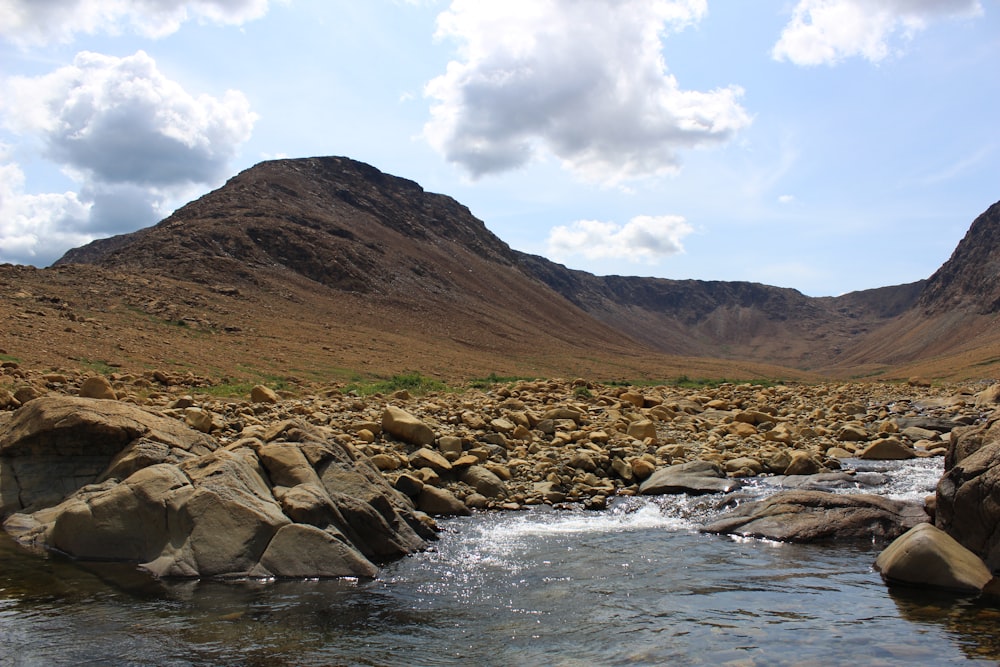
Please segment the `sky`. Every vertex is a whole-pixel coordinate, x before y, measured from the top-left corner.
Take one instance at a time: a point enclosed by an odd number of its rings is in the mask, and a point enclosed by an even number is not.
[[[357,159],[460,201],[510,246],[593,274],[758,282],[825,296],[925,279],[946,261],[974,219],[1000,197],[1000,0],[336,0],[0,0],[0,262],[47,266],[73,247],[154,224],[254,164],[274,158],[337,155]]]

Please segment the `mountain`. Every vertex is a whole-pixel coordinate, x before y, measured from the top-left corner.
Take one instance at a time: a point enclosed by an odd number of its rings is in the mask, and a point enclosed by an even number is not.
[[[817,372],[840,375],[902,372],[961,348],[964,359],[993,343],[972,331],[1000,305],[1000,203],[978,218],[950,260],[926,281],[824,298],[810,298],[795,290],[745,282],[705,281],[594,275],[513,250],[457,201],[345,157],[266,161],[237,175],[222,187],[185,206],[156,226],[73,249],[55,264],[54,271],[84,264],[127,275],[157,276],[213,293],[236,294],[256,317],[280,306],[285,320],[340,320],[346,335],[414,341],[429,349],[464,348],[468,364],[515,365],[552,368],[572,359],[572,368],[600,367],[631,372],[645,364],[649,370],[695,364],[691,359],[715,360],[713,368],[759,372]],[[954,375],[954,371],[928,366],[937,375]]]

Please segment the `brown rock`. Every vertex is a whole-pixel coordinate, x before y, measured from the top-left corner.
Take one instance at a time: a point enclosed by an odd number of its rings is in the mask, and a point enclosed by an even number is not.
[[[931,587],[963,593],[978,593],[991,581],[992,574],[980,558],[960,544],[945,532],[927,523],[916,526],[899,537],[882,552],[875,561],[875,567],[887,583]]]
[[[263,385],[256,385],[251,389],[250,398],[253,403],[276,404],[280,402],[280,397],[275,391]]]
[[[84,380],[79,390],[79,396],[85,398],[117,400],[117,395],[109,380],[103,376],[92,376]]]
[[[433,444],[435,437],[433,430],[422,421],[413,415],[395,406],[387,406],[383,412],[382,421],[382,427],[383,431],[405,442],[419,446],[425,446]]]

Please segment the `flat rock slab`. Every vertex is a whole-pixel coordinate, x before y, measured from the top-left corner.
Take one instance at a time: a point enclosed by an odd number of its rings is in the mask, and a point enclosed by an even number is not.
[[[728,478],[720,466],[711,462],[701,460],[672,466],[655,471],[640,487],[640,493],[647,495],[680,494],[697,495],[715,493],[727,493],[737,490],[742,486],[739,481]]]
[[[762,478],[762,483],[784,489],[827,491],[840,489],[863,488],[874,488],[888,483],[889,479],[886,475],[876,472],[861,472],[852,474],[845,472],[833,472],[808,475],[778,475]]]
[[[791,542],[809,542],[827,539],[892,540],[916,525],[930,520],[920,503],[899,501],[868,494],[849,495],[817,491],[794,491],[780,492],[764,500],[746,503],[719,519],[703,527],[701,532],[729,534]]]

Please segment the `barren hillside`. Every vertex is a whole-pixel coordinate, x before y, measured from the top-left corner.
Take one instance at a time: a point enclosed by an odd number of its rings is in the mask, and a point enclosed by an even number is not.
[[[1000,256],[1000,205],[980,217],[951,259],[928,281],[816,300],[793,290],[751,283],[595,276],[512,250],[457,201],[348,158],[313,158],[260,163],[151,228],[93,243],[70,252],[52,268],[0,267],[0,313],[6,322],[0,345],[8,357],[41,361],[162,367],[216,375],[265,374],[341,378],[417,370],[454,378],[502,374],[537,376],[583,374],[603,379],[690,376],[807,378],[814,375],[899,377],[919,370],[933,377],[956,378],[991,372],[994,358],[1000,359],[993,313],[999,296],[995,256]]]

